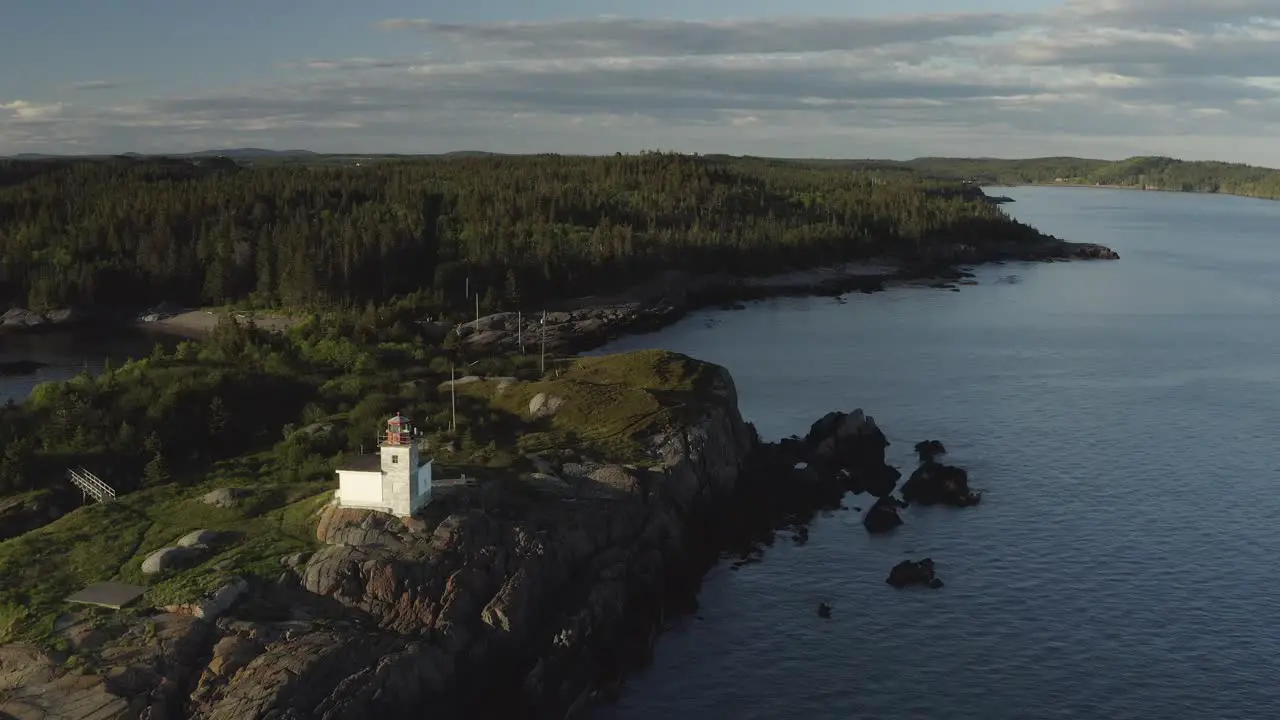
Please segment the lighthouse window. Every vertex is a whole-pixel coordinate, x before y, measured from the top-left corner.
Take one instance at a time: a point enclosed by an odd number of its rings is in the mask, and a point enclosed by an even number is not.
[[[394,454],[391,458],[392,463],[398,463],[399,457],[395,455]]]

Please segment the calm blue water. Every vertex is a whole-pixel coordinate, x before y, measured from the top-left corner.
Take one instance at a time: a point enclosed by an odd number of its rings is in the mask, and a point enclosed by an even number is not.
[[[818,520],[803,548],[780,542],[759,564],[710,572],[698,614],[659,641],[654,666],[633,678],[620,703],[597,712],[604,719],[674,718],[1078,719],[1280,718],[1280,601],[1274,592],[1280,567],[1280,473],[1280,203],[1223,197],[1090,189],[1022,188],[1009,190],[1013,215],[1064,238],[1108,244],[1123,254],[1121,262],[1015,265],[981,269],[980,285],[957,292],[910,289],[833,299],[789,299],[757,303],[740,312],[705,312],[656,334],[620,340],[608,350],[662,346],[723,364],[736,376],[743,411],[767,438],[802,432],[827,410],[865,407],[889,434],[895,463],[911,468],[910,443],[940,438],[986,493],[982,506],[964,510],[909,508],[905,525],[889,537],[869,537],[852,511]],[[890,567],[904,557],[933,557],[947,587],[937,592],[895,591],[883,582]],[[834,606],[831,621],[815,616],[819,600]]]

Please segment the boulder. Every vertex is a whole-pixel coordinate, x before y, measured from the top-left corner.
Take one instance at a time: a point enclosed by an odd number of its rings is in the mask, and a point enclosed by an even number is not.
[[[296,569],[304,566],[311,557],[312,553],[308,551],[302,551],[281,557],[281,564],[285,567],[292,569]]]
[[[156,574],[188,567],[196,562],[208,549],[204,547],[167,547],[156,551],[147,557],[141,565],[141,571],[145,574]]]
[[[943,504],[958,507],[965,507],[978,504],[982,496],[969,489],[967,471],[960,468],[930,461],[923,464],[915,470],[902,489],[903,498],[908,502],[917,502],[923,505]]]
[[[914,447],[922,463],[932,462],[939,456],[946,454],[947,451],[941,442],[936,440],[925,440],[917,443]]]
[[[835,476],[847,490],[857,493],[868,492],[882,498],[893,491],[901,474],[883,461],[889,443],[872,418],[859,409],[849,413],[837,412],[829,413],[814,423],[802,441],[786,441],[787,448],[796,452],[797,461],[809,462],[818,475],[824,477]]]
[[[925,558],[918,561],[904,560],[893,568],[885,582],[899,589],[912,585],[922,585],[932,589],[943,587],[943,582],[935,576],[934,563],[930,558]]]
[[[197,546],[207,546],[215,544],[223,534],[217,531],[203,529],[193,531],[179,539],[175,544],[178,548],[193,548]]]
[[[904,523],[898,513],[896,504],[893,499],[886,497],[880,497],[872,506],[863,519],[864,525],[870,533],[876,534],[885,533]]]
[[[402,521],[396,517],[382,512],[340,507],[331,505],[322,509],[317,525],[317,540],[332,545],[359,546],[378,546],[390,549],[399,549],[405,547],[404,539],[408,534],[408,530]]]
[[[211,491],[202,497],[202,502],[222,508],[229,509],[236,506],[237,501],[248,495],[248,491],[241,488],[219,488]]]
[[[47,319],[43,314],[22,308],[13,308],[0,315],[0,327],[16,329],[24,329],[41,326],[47,323]]]
[[[561,407],[564,402],[562,398],[555,396],[550,396],[545,393],[538,393],[529,401],[529,414],[535,418],[552,415]]]
[[[482,376],[474,375],[468,375],[456,378],[457,379],[442,382],[438,387],[442,390],[448,390],[455,387],[471,384],[483,380]]]
[[[244,579],[236,577],[196,603],[190,606],[182,608],[186,613],[203,620],[214,620],[227,611],[248,591],[249,585]]]

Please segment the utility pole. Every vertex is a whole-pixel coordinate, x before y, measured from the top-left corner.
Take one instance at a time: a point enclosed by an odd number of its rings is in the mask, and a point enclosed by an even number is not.
[[[524,355],[524,348],[522,336],[522,311],[518,309],[518,319],[517,323],[518,329],[518,341],[519,351],[522,356]]]
[[[541,321],[541,329],[540,333],[541,339],[541,349],[540,372],[545,375],[545,358],[546,312],[544,308]]]
[[[473,327],[474,334],[479,332],[479,326],[478,322],[480,317],[479,308],[479,298],[478,293],[475,296],[475,323]]]
[[[451,433],[456,434],[456,396],[455,367],[451,365],[451,380],[450,384],[451,390]]]

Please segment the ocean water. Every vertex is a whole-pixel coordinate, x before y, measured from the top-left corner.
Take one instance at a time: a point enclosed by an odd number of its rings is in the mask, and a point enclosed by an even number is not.
[[[893,443],[890,460],[909,473],[915,440],[940,438],[985,494],[982,505],[962,510],[911,507],[904,526],[888,536],[869,537],[852,510],[818,519],[804,546],[779,541],[760,563],[733,570],[724,562],[707,576],[698,613],[658,640],[654,665],[632,677],[619,702],[594,713],[601,720],[750,718],[1011,720],[1032,718],[1215,719],[1280,717],[1280,521],[1280,203],[1237,198],[1098,189],[1014,188],[1011,214],[1061,237],[1110,245],[1123,255],[1119,262],[1012,264],[978,270],[979,285],[956,292],[915,288],[837,299],[782,299],[751,304],[745,310],[702,312],[657,333],[619,340],[605,351],[658,346],[724,364],[735,376],[743,412],[768,439],[801,432],[825,411],[861,407],[874,416]],[[883,581],[898,560],[932,556],[945,588],[896,591]],[[829,621],[815,614],[820,600],[834,607]]]
[[[45,365],[34,373],[16,376],[0,376],[0,405],[9,400],[17,402],[24,400],[39,383],[69,380],[86,369],[95,374],[100,372],[108,359],[117,366],[130,358],[148,357],[157,341],[170,350],[178,341],[172,336],[133,330],[111,331],[77,331],[30,334],[0,334],[0,362],[28,360],[37,361]]]

